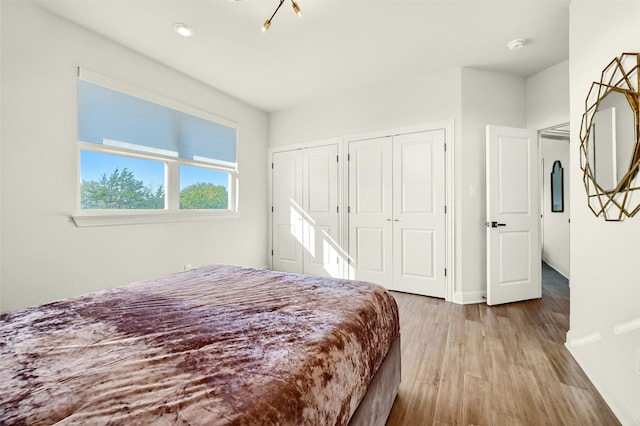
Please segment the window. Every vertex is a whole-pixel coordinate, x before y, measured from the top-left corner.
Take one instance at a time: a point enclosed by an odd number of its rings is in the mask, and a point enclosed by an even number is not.
[[[95,225],[97,215],[107,219],[105,224],[149,222],[235,214],[237,210],[236,195],[238,175],[236,157],[237,132],[232,122],[183,105],[145,93],[81,69],[78,81],[79,192],[78,213],[74,218],[78,226]],[[133,221],[121,219],[133,215],[138,217]]]
[[[180,209],[229,209],[229,187],[230,173],[223,171],[183,165],[180,168]]]
[[[164,183],[165,179],[165,162],[98,152],[81,150],[80,154],[81,186],[80,191],[81,209],[165,209]]]

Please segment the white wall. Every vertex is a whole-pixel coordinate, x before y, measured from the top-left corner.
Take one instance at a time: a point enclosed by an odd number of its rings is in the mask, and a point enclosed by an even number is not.
[[[570,225],[568,221],[570,216],[569,179],[570,172],[569,153],[569,141],[542,138],[540,150],[543,164],[542,177],[542,195],[543,233],[542,260],[569,279],[570,273],[569,255],[570,251],[569,241],[570,235]],[[556,160],[560,161],[564,171],[564,212],[551,212],[551,171]]]
[[[638,267],[638,243],[640,235],[640,217],[634,217],[618,223],[606,222],[600,217],[595,217],[588,208],[579,162],[579,129],[587,94],[592,82],[599,80],[603,68],[623,52],[640,52],[640,26],[637,21],[640,14],[640,2],[614,1],[606,2],[573,1],[570,7],[570,85],[571,107],[571,220],[571,305],[568,347],[624,425],[640,425],[640,375],[637,371],[640,345],[640,329],[619,336],[612,332],[616,325],[640,318],[640,275]],[[595,342],[586,344],[584,337],[593,337]],[[598,341],[596,332],[602,335]],[[571,346],[579,343],[585,344],[581,346]]]
[[[526,79],[526,96],[527,128],[542,129],[570,122],[569,121],[569,60],[565,60]]]
[[[411,79],[393,81],[345,93],[337,97],[321,99],[311,104],[271,114],[270,123],[269,143],[272,147],[339,136],[343,136],[458,118],[460,113],[460,69],[456,68]]]
[[[260,111],[123,47],[61,19],[26,2],[2,2],[2,71],[1,246],[2,311],[12,310],[179,270],[186,264],[233,263],[260,266],[267,264],[266,163],[268,116]],[[83,228],[76,228],[70,218],[76,206],[77,133],[76,128],[76,69],[77,65],[237,122],[239,127],[240,218],[198,222]]]

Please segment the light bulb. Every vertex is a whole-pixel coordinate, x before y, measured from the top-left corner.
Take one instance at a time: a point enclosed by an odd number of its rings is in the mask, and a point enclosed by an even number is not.
[[[177,23],[173,25],[174,31],[180,35],[184,37],[189,37],[193,35],[194,34],[194,30],[190,27],[187,25],[183,23]]]
[[[295,12],[298,16],[301,16],[302,14],[301,10],[298,4],[294,1],[292,1],[292,6]]]
[[[262,31],[265,32],[269,29],[271,23],[270,19],[267,19],[264,23],[262,27]]]

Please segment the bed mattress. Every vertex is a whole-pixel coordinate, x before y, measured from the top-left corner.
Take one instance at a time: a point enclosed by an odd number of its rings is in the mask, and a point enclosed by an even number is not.
[[[0,315],[0,424],[160,424],[255,425],[347,424],[399,333],[398,310],[392,295],[381,287],[363,282],[298,275],[236,266],[212,265],[58,302]]]

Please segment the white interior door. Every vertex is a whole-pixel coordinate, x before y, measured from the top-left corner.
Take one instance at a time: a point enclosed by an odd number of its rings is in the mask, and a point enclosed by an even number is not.
[[[272,266],[274,270],[301,273],[303,269],[303,242],[302,171],[302,150],[275,152],[272,158],[273,163],[272,178],[272,198],[273,204],[272,221],[272,245],[273,249]]]
[[[446,293],[445,270],[445,184],[444,129],[396,136],[393,140],[393,289],[406,292],[444,298]]]
[[[303,254],[303,273],[308,274],[337,277],[341,276],[339,248],[338,175],[338,145],[327,145],[318,147],[304,148],[303,153],[303,209],[301,213],[302,218],[304,247]]]
[[[349,142],[349,234],[350,278],[377,283],[387,288],[392,288],[392,185],[392,137]]]
[[[487,219],[487,304],[494,305],[541,297],[541,251],[539,239],[539,206],[537,133],[533,130],[494,126],[489,125],[487,129],[486,171]]]

